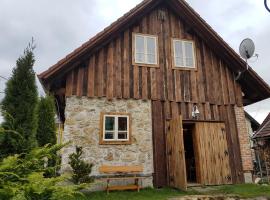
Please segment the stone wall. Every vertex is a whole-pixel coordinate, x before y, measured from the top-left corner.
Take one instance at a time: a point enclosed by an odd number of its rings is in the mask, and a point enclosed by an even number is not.
[[[94,164],[93,170],[91,175],[98,176],[100,175],[98,168],[102,165],[143,165],[144,169],[143,174],[150,178],[145,179],[143,183],[144,186],[152,186],[153,160],[152,138],[151,101],[133,100],[116,99],[109,101],[105,98],[70,97],[66,99],[66,104],[65,115],[66,117],[63,140],[64,142],[71,141],[71,145],[62,150],[62,158],[63,170],[66,171],[70,170],[68,163],[68,155],[75,151],[75,146],[78,145],[83,147],[84,154],[83,158],[87,161]],[[132,145],[99,145],[100,123],[100,116],[101,112],[119,112],[130,113],[131,115]]]
[[[244,173],[244,178],[246,183],[248,182],[252,182],[251,170],[252,171],[253,170],[252,157],[250,143],[249,135],[246,122],[244,111],[243,107],[234,106],[235,113],[237,126],[239,142],[240,146],[241,157],[242,161],[242,166]]]

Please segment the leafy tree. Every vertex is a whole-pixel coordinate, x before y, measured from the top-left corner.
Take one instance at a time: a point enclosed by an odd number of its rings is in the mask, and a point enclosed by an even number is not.
[[[6,132],[1,141],[0,148],[1,157],[18,153],[27,152],[37,145],[36,139],[37,121],[37,116],[36,112],[38,99],[38,95],[37,88],[35,80],[35,73],[33,67],[35,61],[33,51],[34,47],[33,42],[24,50],[24,54],[16,61],[16,67],[13,69],[11,78],[7,81],[6,85],[5,94],[2,104],[3,118],[4,121],[2,125],[4,129],[12,130],[20,134],[13,134]]]
[[[82,147],[76,146],[76,152],[69,155],[69,159],[70,159],[69,163],[73,170],[72,181],[76,184],[85,183],[89,183],[93,181],[92,177],[89,176],[92,170],[93,164],[86,163],[81,157],[83,152],[82,149]]]
[[[36,135],[38,143],[39,146],[43,146],[47,144],[56,144],[56,126],[54,116],[55,118],[55,108],[54,99],[52,96],[48,95],[45,97],[41,97],[39,102],[38,105],[38,124],[37,135]]]

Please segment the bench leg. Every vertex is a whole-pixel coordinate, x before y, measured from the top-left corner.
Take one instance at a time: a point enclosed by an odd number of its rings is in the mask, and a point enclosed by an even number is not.
[[[109,193],[109,185],[110,181],[111,180],[107,179],[107,184],[106,191],[108,195]]]
[[[135,184],[137,187],[137,192],[141,191],[140,190],[139,183],[139,179],[137,178],[135,178]]]

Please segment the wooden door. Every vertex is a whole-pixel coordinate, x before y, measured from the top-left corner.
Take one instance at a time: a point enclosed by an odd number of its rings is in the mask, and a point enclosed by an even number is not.
[[[179,189],[186,190],[187,188],[186,170],[185,161],[184,144],[183,140],[183,136],[182,117],[180,116],[178,117],[168,121],[167,124],[166,144],[166,148],[168,163],[168,178],[169,186]]]
[[[196,122],[195,126],[194,141],[196,168],[197,179],[199,183],[206,185],[212,185],[231,184],[232,182],[231,175],[231,171],[229,163],[229,158],[225,127],[225,123],[205,122]]]

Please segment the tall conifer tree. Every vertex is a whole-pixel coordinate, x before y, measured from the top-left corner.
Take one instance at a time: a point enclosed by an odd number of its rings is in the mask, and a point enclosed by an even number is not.
[[[37,139],[39,147],[49,143],[52,144],[56,144],[56,132],[55,115],[55,108],[54,99],[52,96],[48,95],[45,97],[41,97],[41,98],[38,105],[38,120]]]
[[[9,130],[14,130],[15,132],[6,131],[1,141],[0,148],[1,157],[14,154],[19,153],[27,152],[37,145],[36,137],[37,123],[37,113],[38,93],[35,78],[35,73],[33,67],[35,60],[33,51],[34,47],[33,42],[24,50],[24,54],[16,60],[16,67],[13,69],[11,78],[7,81],[5,90],[5,94],[4,98],[2,102],[2,108],[3,116],[4,120],[2,125],[4,129]]]

